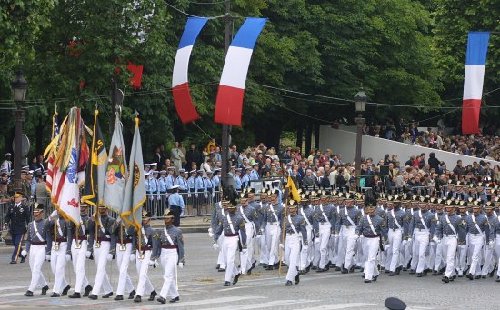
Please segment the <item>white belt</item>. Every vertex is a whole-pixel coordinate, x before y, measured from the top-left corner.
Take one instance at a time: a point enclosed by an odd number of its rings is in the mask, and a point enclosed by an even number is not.
[[[355,226],[351,226],[353,225],[349,226],[343,225],[341,226],[344,227],[346,229],[355,229]]]
[[[331,223],[327,222],[322,222],[318,224],[322,225],[331,225]]]
[[[271,225],[279,225],[279,223],[275,222],[276,223],[271,223],[269,222],[266,224]]]
[[[426,228],[415,228],[416,231],[423,232],[428,232],[428,229]]]

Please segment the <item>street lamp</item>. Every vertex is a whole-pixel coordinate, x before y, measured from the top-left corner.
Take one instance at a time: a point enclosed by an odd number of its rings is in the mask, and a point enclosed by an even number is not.
[[[367,97],[365,91],[362,89],[358,91],[354,97],[355,107],[355,111],[357,115],[355,118],[355,122],[357,127],[356,136],[355,164],[356,183],[356,187],[360,188],[361,163],[362,138],[364,123],[365,125],[365,118],[363,118],[363,112],[365,112],[366,105],[367,101]]]
[[[23,152],[22,148],[23,124],[25,119],[24,110],[22,106],[25,101],[25,97],[28,84],[25,79],[22,71],[17,71],[15,80],[11,83],[13,94],[13,98],[15,102],[16,106],[15,113],[15,138],[14,161],[14,191],[22,191],[21,172]]]

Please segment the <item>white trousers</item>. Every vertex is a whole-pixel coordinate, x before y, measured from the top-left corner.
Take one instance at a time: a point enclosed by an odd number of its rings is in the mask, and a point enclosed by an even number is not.
[[[480,268],[482,256],[482,251],[484,243],[484,236],[481,234],[478,235],[468,234],[469,238],[469,247],[471,250],[472,254],[472,258],[470,267],[469,271],[472,275],[476,275],[476,273],[480,274]]]
[[[45,278],[42,272],[42,267],[45,260],[45,245],[31,245],[29,253],[29,265],[31,270],[32,276],[30,284],[28,290],[32,292],[37,288],[41,288],[47,285]]]
[[[331,233],[331,224],[328,222],[324,223],[320,223],[319,226],[319,245],[320,255],[319,268],[324,269],[327,261],[328,253],[328,246],[329,240]]]
[[[467,246],[468,245],[457,245],[456,262],[456,270],[458,275],[462,276],[466,267]]]
[[[495,265],[494,252],[494,248],[492,248],[485,244],[484,249],[484,263],[482,269],[482,275],[486,275],[493,271]]]
[[[375,238],[364,238],[363,244],[364,248],[364,251],[366,259],[364,267],[365,280],[372,280],[374,276],[378,276],[379,274],[377,267],[376,260],[377,255],[379,247],[379,237]]]
[[[400,257],[402,238],[402,229],[388,229],[388,246],[386,250],[386,261],[385,268],[394,273],[396,268],[402,265],[402,260],[401,262]]]
[[[298,266],[300,258],[300,239],[298,234],[292,233],[294,234],[287,234],[285,241],[285,261],[288,266],[288,270],[286,276],[286,281],[294,281],[295,277],[298,273]]]
[[[257,236],[257,244],[259,248],[260,252],[259,259],[259,263],[267,265],[269,262],[269,252],[267,248],[266,233],[265,235],[265,231],[263,234]]]
[[[145,250],[144,253],[144,257],[141,258],[141,253],[137,252],[138,257],[136,259],[136,268],[138,276],[138,281],[137,286],[136,295],[142,296],[151,294],[151,292],[155,290],[147,274],[148,272],[149,263],[152,252],[151,250]]]
[[[226,266],[224,249],[223,244],[225,236],[222,234],[217,240],[218,250],[219,248],[218,253],[217,263],[219,266],[219,268],[225,269]]]
[[[71,248],[73,268],[75,273],[75,285],[74,289],[75,293],[81,293],[82,291],[89,283],[86,277],[86,272],[85,268],[87,245],[88,245],[87,240],[73,240]],[[76,241],[81,245],[77,249]]]
[[[246,242],[247,248],[243,250],[240,254],[241,270],[242,274],[246,274],[246,271],[251,268],[252,265],[255,261],[253,257],[254,247],[254,241],[255,243],[254,234],[255,228],[254,224],[251,222],[249,223],[245,223]]]
[[[438,271],[445,265],[445,261],[444,252],[442,248],[443,246],[443,242],[436,244],[436,250],[434,266],[434,270]]]
[[[67,284],[65,277],[66,275],[65,270],[66,262],[66,258],[67,242],[61,242],[56,250],[56,243],[54,243],[51,252],[51,269],[54,275],[54,280],[53,293],[61,294],[63,290]]]
[[[415,230],[414,235],[415,233],[415,238],[414,243],[416,244],[414,247],[415,250],[413,254],[413,258],[416,263],[416,267],[412,260],[412,267],[415,267],[416,273],[422,273],[426,266],[426,253],[427,247],[429,243],[429,234],[428,230],[423,230],[421,231]]]
[[[278,223],[272,224],[268,223],[267,222],[265,232],[266,230],[266,237],[267,249],[269,253],[269,259],[268,264],[271,265],[278,263],[278,249],[280,234],[280,228]]]
[[[174,298],[179,296],[177,282],[177,268],[178,254],[176,249],[162,249],[161,251],[160,260],[164,270],[164,274],[163,276],[164,282],[160,294],[161,297],[166,298]]]
[[[443,236],[441,243],[442,255],[444,257],[446,264],[445,275],[446,277],[450,277],[454,275],[455,271],[455,258],[457,246],[457,237],[455,236]]]
[[[226,259],[225,280],[227,282],[232,282],[235,275],[239,273],[237,266],[235,262],[236,252],[238,250],[238,246],[239,236],[225,236],[224,241],[223,247],[225,248]]]
[[[497,276],[500,276],[500,234],[496,234],[495,241],[495,254],[497,258]]]
[[[344,268],[349,269],[353,266],[353,259],[355,252],[355,248],[357,239],[355,233],[355,227],[353,226],[346,226],[344,229],[344,234],[342,237],[344,240],[346,247],[345,246],[345,251]]]
[[[99,295],[102,291],[105,295],[112,292],[112,288],[107,272],[106,273],[107,256],[110,250],[110,241],[100,241],[100,247],[94,247],[94,259],[96,267],[96,271],[95,280],[92,292],[92,295]]]
[[[122,295],[126,292],[130,293],[134,290],[134,286],[128,273],[128,269],[130,261],[130,257],[132,253],[132,243],[124,244],[124,248],[119,244],[116,245],[116,263],[118,268],[119,274],[118,282],[116,291],[116,295]]]
[[[307,266],[309,266],[312,261],[313,257],[313,250],[314,248],[312,242],[313,233],[312,231],[313,227],[311,225],[307,225],[306,228],[306,234],[307,234],[306,238],[308,246],[303,246],[300,255],[300,270],[304,270]]]

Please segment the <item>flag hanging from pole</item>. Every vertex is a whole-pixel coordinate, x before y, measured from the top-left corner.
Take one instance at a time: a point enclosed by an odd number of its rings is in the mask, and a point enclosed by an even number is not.
[[[127,170],[125,156],[125,147],[122,129],[123,125],[120,120],[118,112],[115,117],[115,127],[110,147],[110,152],[107,159],[105,172],[106,174],[104,185],[104,194],[103,198],[105,206],[118,214],[121,214],[122,210],[125,187],[125,183]]]
[[[286,187],[288,187],[291,193],[293,198],[297,203],[301,201],[301,198],[293,180],[291,177],[292,176],[288,176]]]
[[[142,224],[142,209],[146,199],[144,163],[143,158],[141,138],[139,128],[139,120],[136,115],[135,122],[135,131],[129,161],[129,175],[125,187],[125,192],[122,212],[120,215],[124,222],[127,226],[131,225],[135,227],[139,232]]]
[[[58,138],[58,143],[53,148],[54,159],[53,164],[53,170],[54,176],[52,182],[51,200],[55,207],[62,215],[66,219],[72,221],[75,225],[79,225],[80,221],[80,183],[85,177],[85,167],[89,158],[89,150],[86,141],[85,126],[81,116],[80,108],[72,107],[61,130],[60,137],[56,137],[54,140]]]
[[[51,142],[44,152],[44,157],[48,159],[46,161],[47,165],[46,186],[47,191],[50,193],[52,192],[52,185],[54,173],[53,167],[54,161],[55,152],[55,147],[58,142],[59,138],[59,129],[58,118],[57,107],[56,107],[52,118],[53,124],[52,122],[52,127]]]
[[[93,136],[90,155],[90,159],[87,164],[84,192],[82,199],[83,202],[95,207],[103,203],[105,173],[106,175],[105,166],[107,158],[107,154],[103,137],[98,120],[98,116],[99,112],[95,109],[94,118]]]
[[[188,68],[190,56],[197,37],[205,25],[208,19],[201,17],[189,17],[186,24],[184,32],[181,38],[175,58],[172,82],[172,90],[175,107],[181,121],[185,124],[197,120],[199,116],[193,103],[190,92],[188,80]]]
[[[482,95],[484,81],[486,57],[490,32],[470,32],[468,36],[466,53],[465,70],[464,93],[463,99],[462,122],[462,134],[475,134],[479,133],[479,120]]]
[[[246,18],[244,23],[238,31],[231,44],[227,52],[216,99],[215,116],[215,122],[221,124],[241,126],[241,122],[246,78],[249,65],[256,41],[266,22],[266,18]]]

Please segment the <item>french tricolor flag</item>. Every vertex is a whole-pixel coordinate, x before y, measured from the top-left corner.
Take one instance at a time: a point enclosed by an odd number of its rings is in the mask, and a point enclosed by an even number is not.
[[[462,134],[475,134],[479,133],[479,120],[482,95],[484,81],[486,57],[490,32],[470,32],[468,35],[465,66],[465,78],[462,117]]]
[[[205,25],[208,19],[201,17],[189,17],[187,21],[185,29],[180,41],[178,49],[175,58],[172,82],[172,89],[175,107],[178,114],[181,120],[184,124],[197,120],[199,116],[193,103],[190,93],[188,81],[188,67],[191,53],[197,37]]]
[[[249,65],[256,41],[266,22],[266,18],[246,18],[244,24],[241,26],[228,49],[216,99],[215,116],[215,122],[228,125],[241,126],[241,122],[246,78]]]

